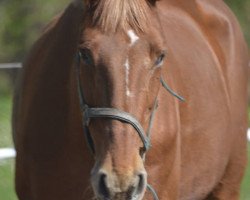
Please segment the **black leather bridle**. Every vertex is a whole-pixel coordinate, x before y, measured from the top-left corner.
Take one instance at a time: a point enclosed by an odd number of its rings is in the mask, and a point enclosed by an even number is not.
[[[150,140],[150,136],[152,125],[153,125],[154,115],[158,105],[157,99],[155,99],[154,105],[150,116],[148,128],[146,134],[140,123],[133,115],[124,111],[114,108],[95,108],[89,107],[84,97],[83,89],[82,88],[80,75],[81,73],[80,64],[82,57],[81,52],[78,52],[76,58],[76,69],[77,85],[80,104],[80,108],[82,113],[82,120],[85,136],[89,147],[92,153],[95,154],[95,146],[88,127],[91,119],[100,118],[107,118],[121,121],[121,122],[130,124],[137,132],[143,144],[143,153],[145,153],[149,150],[151,145]],[[169,87],[161,77],[161,82],[164,88],[181,101],[185,101],[185,99],[177,94],[172,90]],[[149,185],[146,187],[151,191],[153,195],[155,200],[158,200],[157,194],[153,188]]]

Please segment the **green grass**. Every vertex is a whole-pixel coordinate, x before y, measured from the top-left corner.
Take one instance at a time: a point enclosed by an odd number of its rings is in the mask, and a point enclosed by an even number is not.
[[[1,95],[0,93],[0,148],[13,146],[12,142],[11,131],[11,96],[9,95]]]
[[[239,199],[244,200],[250,200],[250,143],[248,143],[248,167],[246,171],[244,179],[242,183],[241,190],[241,198]]]
[[[248,127],[250,127],[250,104],[248,107]]]
[[[0,162],[0,199],[3,200],[17,200],[17,198],[14,191],[14,161],[12,160],[8,160],[6,161]]]
[[[13,146],[11,134],[11,122],[10,124],[11,118],[11,105],[12,99],[11,95],[10,95],[5,92],[1,92],[4,90],[1,90],[0,97],[0,148],[11,147]],[[14,190],[14,159],[10,159],[5,161],[0,161],[0,200],[17,200]]]

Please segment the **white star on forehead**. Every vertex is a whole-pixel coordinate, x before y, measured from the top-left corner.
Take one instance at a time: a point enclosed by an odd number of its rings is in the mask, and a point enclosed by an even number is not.
[[[133,30],[129,30],[127,33],[131,41],[130,45],[132,46],[139,38],[135,33]]]

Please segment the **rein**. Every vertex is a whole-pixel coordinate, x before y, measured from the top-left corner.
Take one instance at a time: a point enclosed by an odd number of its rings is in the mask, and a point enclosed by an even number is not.
[[[80,64],[82,55],[79,51],[76,56],[77,63],[76,68],[77,85],[80,104],[80,108],[82,113],[82,121],[86,140],[90,149],[93,154],[95,154],[95,146],[88,127],[91,120],[97,118],[107,118],[121,121],[121,122],[130,124],[137,132],[143,144],[143,152],[146,153],[150,149],[151,145],[150,141],[151,131],[153,123],[155,112],[158,106],[158,102],[156,98],[155,101],[154,106],[151,113],[148,128],[146,134],[140,123],[133,115],[124,111],[114,108],[95,108],[89,107],[85,99],[81,83],[80,72],[81,72],[80,68]],[[185,99],[174,92],[165,82],[161,76],[161,82],[164,88],[171,94],[180,100],[185,102]],[[156,191],[147,183],[147,188],[152,194],[155,200],[159,200]]]

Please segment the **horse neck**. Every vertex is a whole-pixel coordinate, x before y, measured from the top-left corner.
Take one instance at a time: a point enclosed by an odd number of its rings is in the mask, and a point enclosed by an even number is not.
[[[46,31],[34,45],[28,58],[24,64],[24,68],[21,99],[22,99],[23,105],[19,106],[23,109],[22,116],[22,120],[27,121],[19,124],[28,124],[27,127],[23,127],[23,129],[28,130],[32,138],[36,136],[41,142],[43,138],[49,137],[51,142],[56,141],[66,135],[67,135],[67,128],[70,106],[69,107],[70,99],[70,74],[72,70],[71,66],[74,61],[74,57],[77,50],[77,46],[79,37],[82,20],[83,10],[73,4],[71,4],[62,15],[62,16],[49,25]]]

